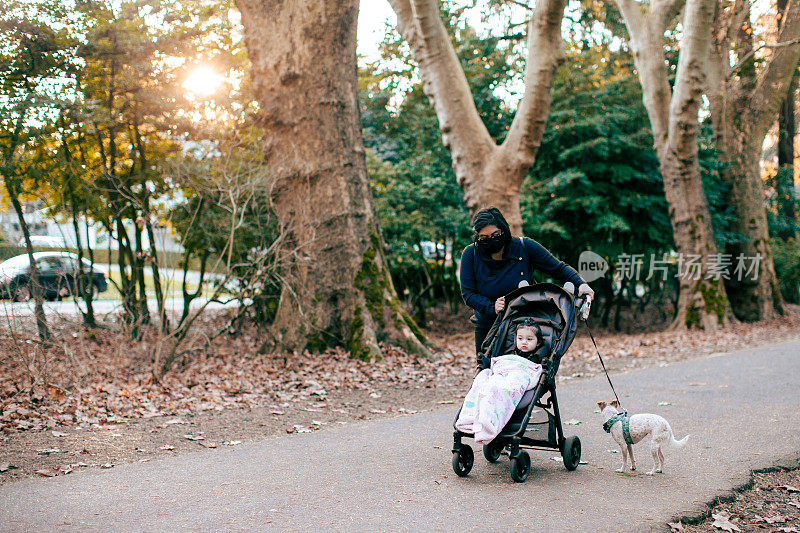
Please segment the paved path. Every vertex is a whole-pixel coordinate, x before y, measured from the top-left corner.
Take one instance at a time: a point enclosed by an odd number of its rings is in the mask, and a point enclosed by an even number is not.
[[[508,460],[489,466],[478,452],[472,474],[464,480],[455,476],[450,467],[451,425],[454,407],[394,419],[356,423],[310,434],[288,435],[234,448],[204,451],[145,463],[121,465],[109,470],[76,473],[62,477],[22,481],[0,488],[0,531],[126,531],[381,530],[628,531],[663,529],[667,519],[704,509],[703,503],[748,480],[750,469],[766,467],[783,458],[797,458],[800,447],[800,341],[700,359],[615,376],[615,384],[631,412],[656,411],[668,417],[678,437],[692,433],[687,447],[680,451],[666,450],[666,474],[654,476],[615,474],[619,455],[607,452],[615,446],[601,428],[593,401],[610,396],[604,377],[560,386],[563,417],[584,422],[567,428],[581,437],[588,464],[568,473],[550,452],[532,452],[533,472],[524,485],[510,480]],[[635,448],[641,467],[649,467],[649,455],[641,445]]]

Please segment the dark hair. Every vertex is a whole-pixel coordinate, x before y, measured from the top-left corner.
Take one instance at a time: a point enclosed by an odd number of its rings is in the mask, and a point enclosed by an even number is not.
[[[487,207],[476,212],[471,221],[471,225],[475,234],[475,235],[484,228],[490,225],[496,225],[505,235],[510,235],[510,227],[506,220],[498,208],[494,207]]]
[[[536,323],[534,319],[529,317],[526,317],[519,322],[517,326],[516,331],[522,328],[529,328],[534,330],[537,341],[537,346],[541,346],[544,340],[542,331],[540,326]]]

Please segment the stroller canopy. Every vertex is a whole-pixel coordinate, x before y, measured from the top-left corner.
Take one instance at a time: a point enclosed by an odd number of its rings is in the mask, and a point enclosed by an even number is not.
[[[506,307],[503,313],[498,315],[482,345],[481,352],[490,357],[496,357],[514,351],[517,324],[524,318],[532,318],[542,330],[543,342],[533,355],[538,360],[549,357],[557,363],[570,346],[574,338],[577,326],[577,309],[572,295],[561,286],[551,283],[540,283],[516,289],[506,296]]]

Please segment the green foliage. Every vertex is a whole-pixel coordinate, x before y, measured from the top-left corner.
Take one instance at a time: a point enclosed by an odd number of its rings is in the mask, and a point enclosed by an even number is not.
[[[717,246],[720,251],[724,251],[727,245],[738,242],[745,237],[731,229],[735,216],[733,207],[729,201],[730,185],[722,178],[721,174],[724,164],[720,159],[714,145],[714,138],[710,119],[700,124],[699,143],[699,160],[701,175],[711,217],[711,224]]]
[[[775,173],[770,175],[766,182],[767,192],[767,217],[770,236],[776,237],[786,240],[800,233],[800,220],[797,215],[800,210],[800,199],[794,186],[794,175],[793,168],[789,166],[784,166],[777,169]]]
[[[786,301],[796,304],[800,302],[800,239],[795,237],[786,240],[778,239],[772,239],[771,244],[776,274],[781,292]]]
[[[553,101],[546,131],[534,165],[524,185],[522,203],[525,232],[547,244],[557,256],[574,264],[580,251],[589,249],[612,260],[621,253],[655,253],[668,250],[672,246],[671,229],[662,182],[639,86],[624,56],[601,51],[585,51],[572,55],[566,67],[560,70],[554,82]]]

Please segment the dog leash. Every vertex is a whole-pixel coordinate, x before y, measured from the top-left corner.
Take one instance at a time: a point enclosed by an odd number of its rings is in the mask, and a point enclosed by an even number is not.
[[[584,322],[588,331],[593,344],[595,348],[603,369],[613,393],[623,412],[623,413],[627,414],[627,410],[623,408],[621,403],[616,392],[605,365],[588,323],[588,319],[584,319]]]

